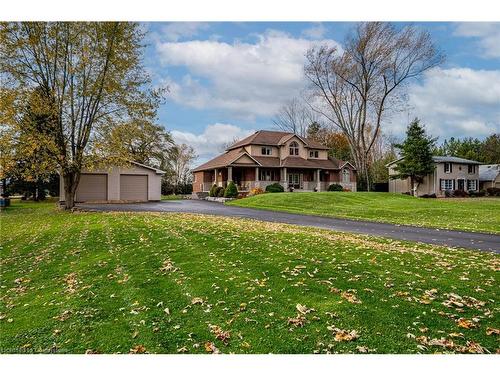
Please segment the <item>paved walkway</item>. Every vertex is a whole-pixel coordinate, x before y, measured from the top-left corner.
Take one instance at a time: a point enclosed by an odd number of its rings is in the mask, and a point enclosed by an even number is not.
[[[177,201],[169,201],[127,204],[80,204],[81,208],[103,211],[150,212],[182,212],[248,218],[265,221],[286,223],[296,225],[329,229],[339,231],[372,235],[404,240],[420,242],[451,247],[457,247],[475,249],[500,253],[500,235],[425,228],[411,226],[363,221],[298,214],[229,206],[219,203],[200,200],[179,200]]]

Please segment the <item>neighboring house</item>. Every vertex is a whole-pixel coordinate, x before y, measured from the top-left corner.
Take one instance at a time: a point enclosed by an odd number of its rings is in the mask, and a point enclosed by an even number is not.
[[[356,191],[356,170],[351,163],[328,157],[328,148],[315,141],[286,132],[261,130],[229,146],[224,153],[194,169],[193,193],[208,192],[212,185],[226,186],[229,181],[235,181],[239,191],[248,191],[253,188],[258,187],[265,189],[268,184],[279,183],[287,190],[302,191],[325,191],[331,183],[337,183],[350,190]]]
[[[426,194],[436,194],[436,196],[444,196],[446,191],[458,190],[469,191],[479,191],[479,162],[456,157],[444,156],[434,156],[433,159],[436,167],[433,173],[426,176],[417,188],[416,195],[419,196]],[[389,179],[389,192],[396,193],[408,193],[411,191],[410,178],[405,179]],[[398,159],[386,165],[389,170],[389,177],[398,173],[393,169],[398,162],[403,159]]]
[[[500,188],[500,164],[492,164],[490,165],[483,165],[479,166],[479,189],[496,188]]]
[[[161,198],[161,183],[162,175],[166,172],[135,162],[130,162],[129,166],[111,166],[106,169],[101,169],[89,171],[82,171],[75,198],[75,202],[127,202],[150,201],[159,201]],[[64,180],[60,177],[60,202],[64,201]]]

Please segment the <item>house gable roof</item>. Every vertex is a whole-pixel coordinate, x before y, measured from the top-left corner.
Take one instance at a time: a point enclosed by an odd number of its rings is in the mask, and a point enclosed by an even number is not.
[[[259,145],[276,146],[278,147],[282,145],[289,139],[294,136],[295,136],[304,143],[305,147],[311,148],[322,149],[326,150],[329,148],[314,140],[307,138],[305,138],[290,132],[275,131],[263,130],[259,130],[253,134],[233,144],[227,148],[228,151],[234,149],[242,147],[248,145]]]
[[[260,165],[259,161],[254,157],[253,157],[241,147],[242,148],[226,151],[225,153],[220,155],[193,169],[193,172],[217,168],[225,167],[234,163],[239,159],[244,156],[246,156],[255,161],[256,165]]]
[[[478,165],[482,163],[472,160],[470,160],[462,158],[450,156],[433,156],[433,159],[434,163],[449,163],[470,164],[474,164]],[[405,158],[401,157],[387,164],[384,166],[388,167],[399,162]]]

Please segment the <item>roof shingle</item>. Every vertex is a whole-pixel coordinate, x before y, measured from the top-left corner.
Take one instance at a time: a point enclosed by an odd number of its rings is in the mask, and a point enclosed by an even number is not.
[[[227,150],[231,150],[237,148],[247,145],[261,145],[278,146],[284,143],[286,140],[295,135],[295,133],[278,131],[260,130],[249,136],[235,143],[227,148]],[[329,148],[316,141],[311,139],[302,137],[297,135],[297,137],[303,141],[307,147],[312,148],[323,149],[327,149]]]

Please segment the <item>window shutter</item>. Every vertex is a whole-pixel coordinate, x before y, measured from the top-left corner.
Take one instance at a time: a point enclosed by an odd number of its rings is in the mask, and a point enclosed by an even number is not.
[[[442,184],[443,179],[439,179],[439,190],[442,191],[443,189],[443,182]]]
[[[452,182],[452,189],[455,190],[455,179],[453,179]],[[450,165],[451,167],[451,164]]]
[[[453,173],[453,164],[451,163],[449,164],[450,168],[450,173]]]

